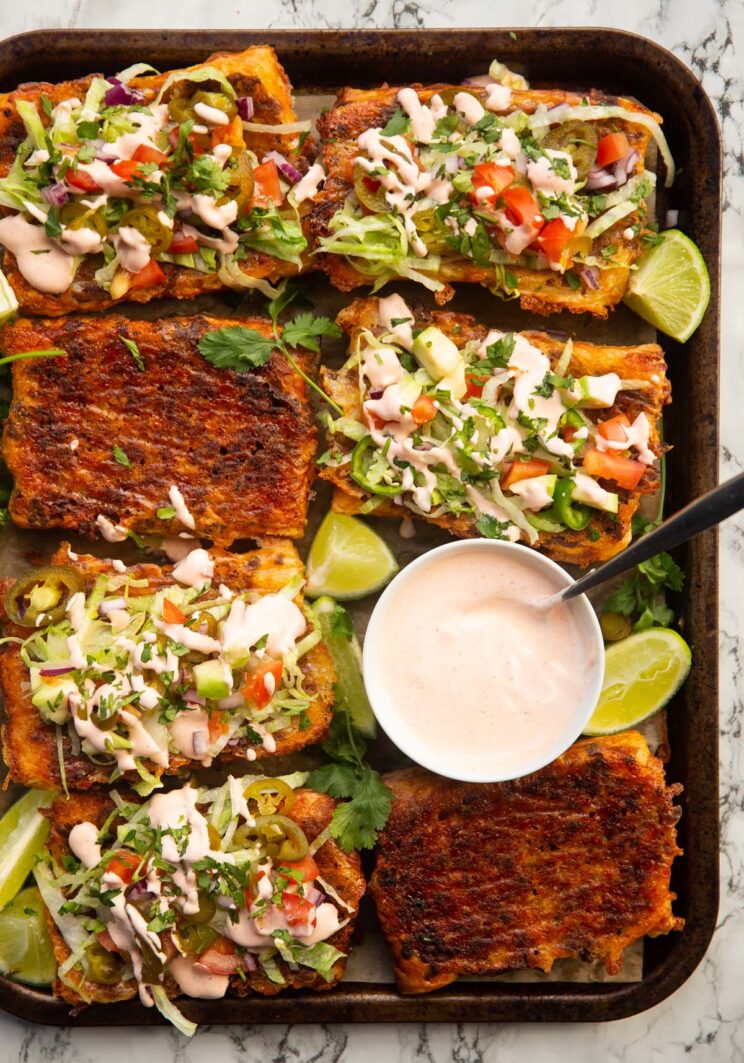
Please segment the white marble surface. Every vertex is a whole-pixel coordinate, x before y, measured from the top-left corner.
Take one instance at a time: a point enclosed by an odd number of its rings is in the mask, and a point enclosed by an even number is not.
[[[744,1060],[744,759],[741,740],[744,680],[740,647],[744,628],[744,519],[730,522],[722,532],[721,583],[721,743],[722,889],[719,928],[706,960],[675,996],[645,1014],[611,1024],[579,1026],[539,1025],[300,1026],[203,1029],[190,1044],[170,1030],[124,1031],[59,1030],[34,1027],[0,1014],[0,1059],[9,1063],[123,1063],[145,1056],[154,1063],[222,1063],[264,1061],[274,1063],[374,1063],[384,1060],[473,1063],[676,1063],[680,1060],[732,1063]],[[744,319],[740,310],[744,283],[744,3],[740,0],[593,0],[524,0],[518,7],[487,0],[248,0],[38,0],[24,3],[0,0],[0,37],[40,27],[150,26],[207,27],[433,27],[495,25],[608,25],[640,32],[667,46],[692,67],[717,105],[725,143],[722,374],[722,477],[744,469]]]

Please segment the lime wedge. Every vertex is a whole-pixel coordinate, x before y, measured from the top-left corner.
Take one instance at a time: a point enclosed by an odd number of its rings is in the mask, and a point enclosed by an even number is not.
[[[18,311],[18,302],[14,292],[10,284],[4,274],[0,270],[0,323],[13,316]]]
[[[376,722],[366,693],[361,670],[361,649],[346,610],[329,596],[323,596],[316,601],[313,608],[319,624],[323,640],[331,654],[337,675],[336,692],[337,703],[345,703],[355,728],[367,738],[374,738],[376,734]]]
[[[636,725],[663,707],[673,696],[685,681],[691,666],[691,648],[676,631],[664,628],[652,628],[631,635],[606,649],[604,685],[596,708],[583,733],[590,735],[612,734]]]
[[[398,570],[397,562],[385,542],[363,522],[351,516],[329,512],[317,531],[308,555],[306,594],[313,598],[325,595],[344,600],[361,598],[382,588]]]
[[[44,905],[37,887],[30,887],[20,892],[10,904],[0,912],[0,973],[11,977],[17,981],[37,986],[50,985],[56,973],[56,963],[51,940],[44,916]]]
[[[33,865],[35,856],[43,845],[49,833],[49,821],[39,812],[39,808],[50,803],[54,795],[43,791],[29,791],[14,804],[0,820],[0,908],[8,903],[23,885]]]
[[[678,230],[672,229],[665,232],[660,243],[644,252],[638,263],[638,268],[631,272],[628,288],[624,301],[635,313],[667,335],[681,342],[686,341],[699,325],[710,299],[710,285],[708,273],[703,257],[694,242]]]

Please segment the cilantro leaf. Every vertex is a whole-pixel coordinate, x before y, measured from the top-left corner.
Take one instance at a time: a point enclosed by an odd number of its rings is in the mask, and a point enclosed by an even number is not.
[[[276,345],[275,340],[245,326],[229,326],[215,329],[205,333],[199,341],[198,348],[203,357],[217,368],[231,368],[240,372],[260,367],[268,362]]]
[[[334,603],[334,607],[328,618],[331,631],[333,635],[350,641],[353,637],[354,632],[349,615],[345,608],[337,603]]]
[[[145,370],[145,364],[136,342],[121,335],[119,335],[119,339],[132,356],[138,369],[143,373]]]
[[[324,336],[333,337],[341,336],[341,329],[327,317],[323,316],[316,317],[310,312],[304,312],[299,314],[285,325],[283,331],[283,340],[290,348],[299,346],[315,352],[320,350],[320,338]]]
[[[127,455],[119,445],[114,445],[112,449],[112,454],[115,461],[119,464],[128,468],[131,468],[131,462]]]
[[[384,784],[378,774],[371,769],[364,769],[358,779],[354,795],[350,801],[339,804],[333,814],[330,824],[331,834],[345,851],[364,848],[372,848],[376,842],[377,832],[385,826],[391,809],[393,797],[391,792]]]
[[[58,215],[58,211],[55,206],[51,206],[48,212],[45,223],[45,235],[51,239],[58,238],[62,235],[62,227]]]
[[[311,788],[337,798],[352,798],[356,792],[359,779],[357,768],[349,764],[331,763],[316,769],[309,775],[308,784]]]
[[[382,130],[382,135],[387,136],[394,136],[404,133],[408,128],[410,121],[408,116],[399,106],[393,114],[385,126]]]
[[[668,553],[660,553],[638,565],[633,575],[622,583],[603,603],[602,611],[618,613],[627,617],[636,617],[633,627],[635,631],[645,630],[653,626],[671,627],[675,619],[674,611],[667,605],[663,594],[666,589],[679,592],[684,584],[684,573]]]
[[[476,529],[483,538],[506,540],[508,537],[507,533],[509,526],[509,521],[499,521],[493,515],[483,514],[477,520],[475,524]]]

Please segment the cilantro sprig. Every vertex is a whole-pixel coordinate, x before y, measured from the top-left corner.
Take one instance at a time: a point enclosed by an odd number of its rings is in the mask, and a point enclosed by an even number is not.
[[[337,325],[327,317],[314,315],[311,311],[298,313],[293,319],[285,323],[280,334],[279,329],[279,316],[299,293],[297,289],[286,289],[267,304],[271,319],[273,336],[268,337],[254,329],[243,326],[229,326],[208,331],[199,341],[198,348],[202,356],[217,368],[246,372],[267,364],[275,350],[282,354],[293,368],[314,391],[340,415],[344,412],[300,367],[289,351],[289,347],[300,347],[315,352],[320,351],[320,340],[324,337],[340,337],[341,331]]]
[[[662,552],[639,564],[631,577],[624,581],[603,603],[603,613],[616,613],[629,618],[634,618],[633,631],[642,631],[654,626],[668,627],[675,621],[675,613],[666,602],[664,593],[666,589],[676,592],[681,591],[684,581],[684,573],[668,553]]]
[[[378,832],[386,825],[394,796],[382,781],[379,774],[367,764],[365,758],[366,742],[354,727],[347,709],[337,708],[326,738],[321,747],[334,762],[316,769],[309,775],[308,786],[315,790],[326,793],[335,798],[344,799],[335,809],[329,825],[331,835],[346,852],[363,848],[372,848],[375,844]]]

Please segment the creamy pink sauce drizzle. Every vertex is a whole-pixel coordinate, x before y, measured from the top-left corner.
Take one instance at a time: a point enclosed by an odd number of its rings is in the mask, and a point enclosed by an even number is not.
[[[419,750],[423,758],[474,773],[504,774],[548,751],[559,738],[588,687],[592,664],[575,606],[571,602],[543,614],[525,604],[530,599],[554,593],[558,586],[549,576],[513,555],[489,556],[484,553],[447,554],[411,575],[385,605],[385,635],[378,640],[375,663],[402,727],[399,737],[411,751]]]

